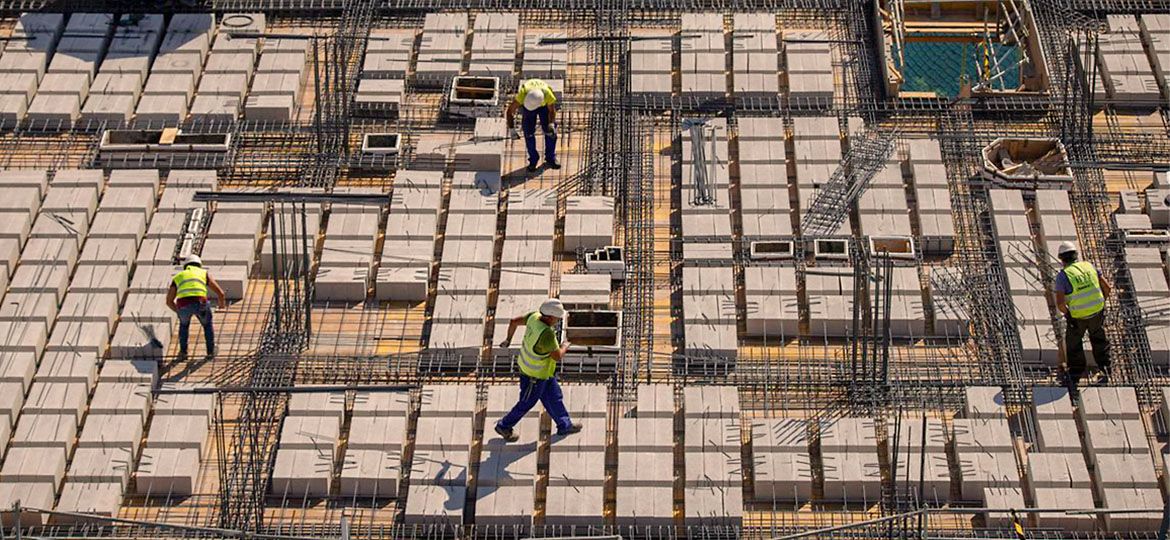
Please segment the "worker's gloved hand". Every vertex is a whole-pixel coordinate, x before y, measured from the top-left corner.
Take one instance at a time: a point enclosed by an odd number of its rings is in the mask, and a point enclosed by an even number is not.
[[[506,348],[510,347],[510,340],[506,339],[499,344],[499,347],[504,348]]]

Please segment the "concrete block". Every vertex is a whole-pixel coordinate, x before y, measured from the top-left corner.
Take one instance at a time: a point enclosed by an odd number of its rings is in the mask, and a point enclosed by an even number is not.
[[[168,416],[201,415],[210,418],[215,404],[215,396],[210,393],[163,393],[158,395],[153,407],[156,418]],[[162,390],[172,390],[193,389],[198,387],[190,384],[170,383],[163,383]]]
[[[1095,507],[1091,490],[1086,487],[1082,488],[1035,488],[1033,498],[1036,505],[1041,508],[1066,508],[1087,509]],[[1096,527],[1097,519],[1091,514],[1068,514],[1061,512],[1039,513],[1034,516],[1038,527],[1053,528],[1068,531],[1092,531]]]
[[[40,321],[21,320],[23,321],[0,321],[0,352],[12,353],[17,352],[31,352],[39,355],[44,349],[48,337],[46,324]]]
[[[314,291],[317,300],[324,301],[357,302],[365,300],[368,288],[369,269],[368,265],[364,267],[334,266],[323,266],[319,268],[315,281],[316,285]]]
[[[759,500],[772,501],[776,500],[791,501],[799,504],[810,499],[813,480],[811,458],[807,452],[756,452],[754,467],[754,499]]]
[[[0,353],[0,386],[3,384],[5,399],[18,399],[19,401],[12,410],[19,410],[19,402],[23,402],[24,395],[32,381],[34,374],[37,370],[37,355],[25,352],[23,353]],[[20,386],[13,386],[12,383],[18,383]],[[1,410],[5,405],[0,405]]]
[[[687,487],[684,491],[684,504],[685,512],[684,523],[688,526],[738,526],[742,521],[743,508],[742,489],[737,486],[730,487],[720,486],[708,486],[704,487]]]
[[[1088,453],[1090,460],[1095,460],[1098,455],[1107,454],[1141,452],[1148,452],[1149,444],[1143,424],[1140,420],[1113,419],[1105,420],[1087,420],[1082,423],[1084,434],[1084,444],[1089,449]]]
[[[956,448],[960,452],[1011,452],[1014,447],[1014,438],[1010,430],[1006,417],[999,417],[992,416],[983,418],[955,418],[952,423],[952,431]],[[1075,438],[1075,423],[1073,434]]]
[[[458,525],[462,524],[463,508],[467,489],[465,485],[416,485],[412,482],[409,488],[404,519],[406,523],[417,524],[433,524]]]
[[[669,526],[673,524],[673,487],[656,487],[634,486],[618,484],[616,492],[617,501],[616,510],[616,521],[619,526]]]
[[[1019,487],[1020,479],[1015,456],[1011,452],[966,451],[958,454],[958,467],[960,475],[961,495],[963,500],[980,500],[983,496],[984,488],[1005,487]]]
[[[51,449],[71,453],[74,447],[77,434],[77,418],[69,414],[63,414],[41,413],[27,408],[32,402],[26,402],[26,408],[17,423],[10,444],[11,448],[35,448],[45,450]]]
[[[126,465],[133,462],[132,456],[136,454],[143,434],[143,419],[137,415],[129,414],[90,414],[87,419],[78,442],[79,448],[107,449],[120,448],[125,449],[127,459],[123,460]],[[78,466],[76,455],[74,461],[74,468]]]
[[[79,423],[89,396],[89,387],[83,382],[77,382],[67,383],[34,381],[30,389],[22,410],[26,414],[53,415],[65,415],[74,419],[75,423]]]
[[[355,416],[352,421],[347,446],[349,450],[361,449],[392,450],[397,451],[401,450],[406,430],[406,416]]]
[[[210,418],[204,414],[181,415],[177,414],[167,414],[152,422],[150,430],[147,436],[147,446],[151,448],[196,448],[202,455],[208,435]],[[285,438],[282,431],[281,448],[297,448],[302,447],[291,443],[286,445]],[[309,437],[313,434],[298,433],[298,441]],[[321,442],[327,448],[336,441]],[[290,426],[288,419],[284,426]],[[290,429],[285,427],[285,432]]]
[[[137,383],[106,382],[98,384],[90,405],[90,414],[102,413],[109,414],[132,414],[137,415],[144,419],[148,416],[151,403],[151,389],[149,385]]]
[[[142,495],[158,497],[190,496],[194,491],[201,462],[199,451],[195,449],[153,448],[147,447],[142,453],[136,475],[137,492]]]
[[[856,452],[845,453],[831,452],[822,455],[824,475],[824,497],[829,500],[841,500],[849,502],[866,501],[873,501],[880,497],[881,481],[879,467],[876,454]]]
[[[254,54],[246,52],[231,52],[217,51],[208,56],[204,70],[205,74],[236,73],[245,74],[250,77],[254,69],[255,58]]]
[[[534,502],[534,490],[531,485],[523,486],[487,486],[481,485],[477,487],[476,522],[483,525],[506,526],[525,528],[531,527]],[[564,499],[559,494],[557,499]]]
[[[1090,488],[1090,477],[1082,455],[1078,452],[1072,453],[1029,453],[1028,458],[1028,473],[1031,484],[1034,488]]]
[[[1145,488],[1157,490],[1158,484],[1153,461],[1149,453],[1140,452],[1129,454],[1100,454],[1096,458],[1093,474],[1098,489],[1109,488]]]
[[[399,491],[400,457],[399,452],[384,450],[357,450],[351,448],[344,457],[340,476],[339,494],[348,497],[367,497],[378,498],[397,497]]]
[[[1080,393],[1081,400],[1080,407],[1082,418],[1086,420],[1117,419],[1139,419],[1141,414],[1136,395],[1135,389],[1131,387],[1089,387]]]
[[[25,394],[24,383],[21,381],[7,381],[0,383],[0,389],[4,390],[6,394],[0,395],[0,427],[5,428],[4,435],[9,435],[12,427],[14,427],[24,402]]]
[[[333,459],[331,453],[308,449],[278,449],[271,480],[270,495],[298,499],[303,499],[328,496],[332,482]]]
[[[79,321],[75,320],[64,320],[55,326],[46,346],[46,350],[75,350],[93,353],[103,355],[109,342],[110,335],[108,322]]]
[[[192,120],[210,123],[228,123],[236,121],[240,114],[242,101],[233,96],[197,94],[191,104],[190,112]]]
[[[27,115],[28,101],[24,95],[0,94],[0,125],[7,127],[15,127],[21,124]]]
[[[250,95],[244,103],[244,116],[246,120],[268,122],[287,122],[293,120],[298,106],[293,95]]]
[[[314,416],[324,416],[336,419],[338,426],[343,421],[345,406],[345,392],[331,391],[314,392],[295,392],[289,395],[288,413],[289,417]]]
[[[17,482],[29,482],[46,483],[52,486],[59,486],[65,473],[66,457],[66,452],[58,448],[39,448],[14,446],[7,452],[3,467],[0,471],[0,483],[9,484]],[[7,489],[0,489],[0,493],[4,493]]]
[[[473,387],[465,385],[428,385],[423,387],[420,395],[421,401],[419,413],[420,417],[469,417],[473,414],[475,409],[476,393]],[[462,430],[462,425],[458,426]]]
[[[664,487],[672,487],[674,480],[674,468],[671,450],[654,452],[643,450],[634,450],[630,447],[630,451],[623,452],[619,456],[617,481],[618,485]]]
[[[96,354],[73,351],[50,351],[44,355],[36,372],[35,381],[49,383],[84,383],[87,391],[91,390],[96,383],[98,371],[98,358]]]
[[[686,448],[690,450],[699,450],[711,452],[721,450],[728,450],[733,451],[740,447],[740,427],[738,418],[700,418],[687,418],[685,425],[685,440]]]
[[[110,358],[121,358],[126,359],[135,358],[153,361],[161,360],[171,340],[172,321],[162,322],[136,321],[128,320],[116,329],[110,344]]]
[[[1138,509],[1143,508],[1154,509],[1164,507],[1159,489],[1141,488],[1114,488],[1102,490],[1101,497],[1102,507],[1109,509]],[[1104,520],[1106,529],[1112,532],[1140,532],[1157,530],[1162,524],[1162,512],[1104,514]]]
[[[1073,407],[1066,388],[1060,387],[1034,387],[1032,391],[1033,397],[1033,409],[1037,418],[1073,418]]]
[[[981,500],[987,508],[1009,509],[1016,508],[1022,508],[1026,506],[1023,495],[1023,489],[1016,487],[995,487],[993,488],[984,488]],[[1013,522],[1010,512],[989,512],[983,515],[987,526],[993,528],[1010,528]]]
[[[22,290],[11,290],[0,307],[0,320],[18,322],[33,322],[42,323],[46,328],[54,321],[58,311],[58,301],[62,296],[57,289],[47,286],[43,288],[28,287]]]
[[[603,514],[604,489],[600,486],[548,486],[547,491],[546,502],[545,523],[549,525],[570,526],[574,525],[583,526],[595,523],[597,516]]]
[[[69,470],[69,482],[111,482],[116,483],[120,486],[125,486],[130,479],[130,473],[135,465],[135,458],[136,450],[132,450],[128,445],[117,446],[108,445],[104,446],[85,446],[78,448]],[[138,425],[139,437],[142,432],[142,425]]]
[[[428,264],[409,266],[380,267],[375,278],[375,297],[380,300],[418,302],[425,301],[427,297],[428,283],[430,271]]]

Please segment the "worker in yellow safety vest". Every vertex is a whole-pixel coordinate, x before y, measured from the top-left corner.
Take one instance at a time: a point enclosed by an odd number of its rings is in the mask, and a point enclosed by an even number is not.
[[[183,269],[174,276],[168,290],[166,301],[168,307],[179,315],[179,358],[186,358],[188,350],[189,326],[193,316],[199,320],[204,332],[208,358],[215,355],[214,333],[208,291],[215,292],[219,309],[227,308],[226,296],[223,290],[202,266],[202,262],[199,256],[191,255],[183,262]]]
[[[1101,383],[1107,383],[1110,370],[1110,346],[1103,327],[1105,317],[1104,310],[1105,299],[1111,294],[1110,284],[1101,278],[1092,264],[1085,261],[1078,261],[1077,245],[1066,241],[1058,246],[1058,255],[1063,267],[1054,280],[1054,290],[1057,308],[1066,316],[1065,346],[1067,363],[1068,384],[1075,386],[1086,371],[1086,360],[1083,343],[1084,334],[1088,332],[1095,359],[1101,374]]]
[[[513,100],[510,100],[505,113],[506,125],[509,130],[514,130],[514,118],[518,109],[523,108],[521,125],[527,151],[528,163],[527,172],[536,172],[539,158],[536,145],[535,133],[537,120],[540,122],[545,141],[545,165],[551,169],[560,169],[561,165],[557,162],[555,150],[557,137],[556,128],[557,99],[551,87],[542,79],[528,79],[523,82]]]
[[[514,428],[521,419],[537,402],[541,402],[556,426],[558,435],[566,435],[578,432],[582,429],[581,424],[572,422],[563,401],[563,394],[555,377],[556,363],[563,358],[570,346],[569,342],[560,343],[555,328],[565,316],[565,308],[560,300],[552,298],[542,303],[538,311],[525,314],[511,319],[507,334],[500,346],[507,349],[518,327],[523,324],[525,328],[524,338],[517,361],[520,372],[520,393],[518,401],[508,414],[496,423],[495,431],[508,442],[516,442],[519,438]]]

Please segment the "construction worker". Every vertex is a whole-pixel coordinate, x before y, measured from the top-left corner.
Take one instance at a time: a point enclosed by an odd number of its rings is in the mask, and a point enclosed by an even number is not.
[[[514,428],[521,419],[537,402],[541,402],[556,426],[558,435],[566,435],[578,432],[582,429],[581,424],[572,422],[563,401],[563,394],[555,378],[556,364],[567,352],[570,342],[559,343],[555,328],[565,316],[565,308],[560,300],[551,298],[542,303],[538,311],[515,317],[510,322],[507,334],[500,347],[509,347],[513,336],[520,325],[526,326],[520,354],[517,359],[520,372],[520,393],[518,402],[509,413],[496,423],[495,431],[508,442],[516,442],[519,438]]]
[[[215,352],[214,334],[211,309],[208,296],[209,289],[216,294],[218,308],[222,309],[226,308],[226,295],[219,285],[202,266],[202,261],[198,255],[190,255],[183,261],[183,269],[174,276],[168,290],[166,302],[168,307],[179,315],[179,358],[186,358],[188,350],[189,326],[193,316],[198,319],[203,329],[208,357],[214,356]]]
[[[523,105],[521,126],[526,145],[528,161],[527,172],[536,172],[539,156],[536,146],[535,132],[537,120],[540,121],[545,141],[545,165],[551,169],[560,169],[561,165],[557,162],[555,153],[556,139],[556,105],[557,99],[552,89],[545,81],[538,79],[528,79],[521,84],[515,98],[509,102],[506,112],[506,122],[508,130],[514,130],[514,118],[518,108]]]
[[[1101,372],[1101,383],[1107,383],[1110,365],[1109,350],[1110,346],[1103,327],[1105,299],[1111,295],[1111,285],[1101,278],[1092,264],[1085,261],[1078,261],[1077,247],[1073,242],[1061,242],[1058,248],[1058,255],[1063,267],[1053,280],[1057,308],[1064,314],[1066,322],[1065,343],[1069,384],[1075,386],[1086,370],[1086,360],[1083,343],[1084,334],[1088,332],[1095,359]]]

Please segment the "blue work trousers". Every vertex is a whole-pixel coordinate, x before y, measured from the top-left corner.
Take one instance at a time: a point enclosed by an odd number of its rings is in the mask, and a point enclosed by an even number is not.
[[[535,132],[538,119],[544,134],[545,146],[545,162],[556,162],[555,148],[556,144],[556,135],[550,127],[548,106],[543,106],[531,111],[522,108],[521,126],[526,146],[529,165],[536,165],[540,159],[537,150]]]
[[[536,379],[520,374],[520,393],[518,402],[507,415],[500,420],[497,425],[505,429],[512,429],[522,418],[529,411],[540,401],[556,426],[558,432],[568,429],[571,425],[570,417],[563,401],[563,393],[555,377],[547,379]]]
[[[179,336],[180,354],[185,354],[188,348],[189,328],[193,316],[197,318],[203,329],[208,354],[214,351],[214,332],[212,320],[212,309],[209,301],[204,300],[183,306],[178,310],[179,324]]]

